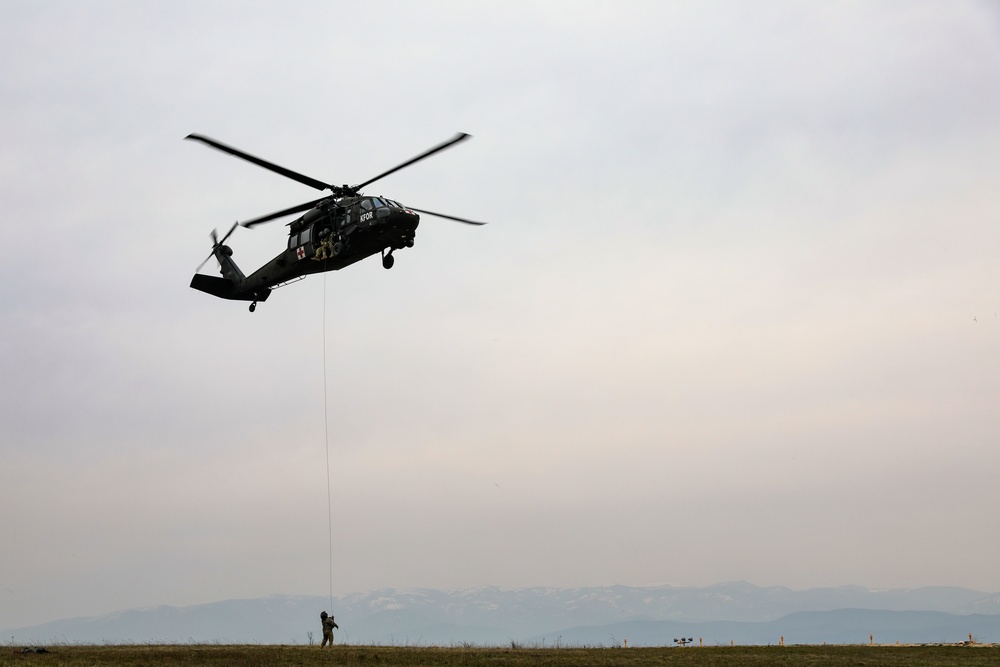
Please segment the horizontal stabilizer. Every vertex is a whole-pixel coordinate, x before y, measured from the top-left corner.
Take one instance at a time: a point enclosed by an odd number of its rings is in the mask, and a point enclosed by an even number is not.
[[[192,278],[190,287],[223,299],[249,301],[253,302],[266,300],[270,294],[270,289],[266,289],[259,292],[238,291],[235,284],[226,278],[196,274]]]

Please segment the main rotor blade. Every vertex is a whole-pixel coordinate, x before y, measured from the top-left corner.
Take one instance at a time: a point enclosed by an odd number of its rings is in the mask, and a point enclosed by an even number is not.
[[[322,198],[294,206],[246,221],[239,224],[248,228],[271,221],[275,219],[314,208],[318,204],[328,199],[328,197],[322,197]]]
[[[438,152],[450,147],[455,144],[471,137],[471,135],[464,133],[458,133],[451,139],[430,149],[411,159],[383,173],[360,184],[353,186],[352,190],[356,192],[362,188],[380,179],[417,162]]]
[[[484,225],[488,223],[474,221],[462,218],[439,213],[414,208],[410,206],[406,206],[407,209],[421,213],[467,224],[474,225]]]
[[[254,156],[199,134],[191,134],[184,138],[202,142],[207,145],[242,159],[319,190],[333,189],[331,185],[310,177],[280,166],[268,161]]]

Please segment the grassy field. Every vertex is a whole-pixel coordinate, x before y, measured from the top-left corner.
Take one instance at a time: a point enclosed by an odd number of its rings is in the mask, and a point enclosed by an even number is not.
[[[107,667],[177,665],[197,667],[254,667],[260,665],[319,666],[410,666],[495,665],[505,667],[566,666],[640,667],[662,665],[692,666],[741,665],[763,666],[774,665],[909,667],[957,665],[968,667],[1000,665],[1000,646],[838,646],[635,648],[495,648],[375,647],[341,646],[322,650],[316,646],[249,646],[179,645],[157,646],[50,646],[45,653],[22,653],[14,647],[0,649],[0,667],[38,665],[70,667]]]

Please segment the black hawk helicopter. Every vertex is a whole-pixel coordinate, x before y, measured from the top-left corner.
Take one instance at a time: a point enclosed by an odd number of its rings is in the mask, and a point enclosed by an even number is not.
[[[191,134],[184,138],[197,141],[319,190],[329,190],[332,194],[240,223],[235,223],[220,240],[215,229],[211,235],[213,242],[212,252],[198,268],[190,284],[193,288],[224,299],[250,301],[249,311],[254,313],[257,303],[267,299],[272,289],[314,273],[338,270],[380,252],[384,269],[390,269],[394,262],[393,251],[413,246],[420,213],[472,225],[482,225],[486,223],[404,206],[389,198],[362,195],[361,188],[469,138],[469,134],[459,133],[452,138],[375,177],[354,186],[336,186],[293,171],[198,134]],[[305,214],[289,223],[289,238],[284,251],[247,277],[232,259],[232,249],[224,243],[239,224],[248,228],[301,212]],[[197,273],[213,255],[220,264],[221,278]]]

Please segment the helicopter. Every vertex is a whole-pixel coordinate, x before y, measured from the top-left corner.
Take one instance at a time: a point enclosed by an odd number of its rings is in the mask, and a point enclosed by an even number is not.
[[[330,190],[329,195],[242,222],[236,222],[221,239],[216,229],[212,231],[213,250],[196,270],[189,287],[223,299],[250,301],[249,312],[254,312],[258,303],[266,300],[274,289],[312,274],[341,269],[381,252],[383,268],[390,269],[394,263],[393,251],[413,246],[420,213],[471,225],[483,225],[487,223],[405,206],[387,197],[362,195],[361,189],[372,183],[469,138],[467,133],[459,133],[450,139],[358,185],[333,185],[283,167],[199,134],[190,134],[185,139],[197,141],[319,190]],[[247,277],[232,259],[233,250],[224,243],[238,226],[249,228],[298,213],[304,213],[288,224],[289,234],[286,249]],[[219,263],[221,278],[197,273],[214,256]]]

